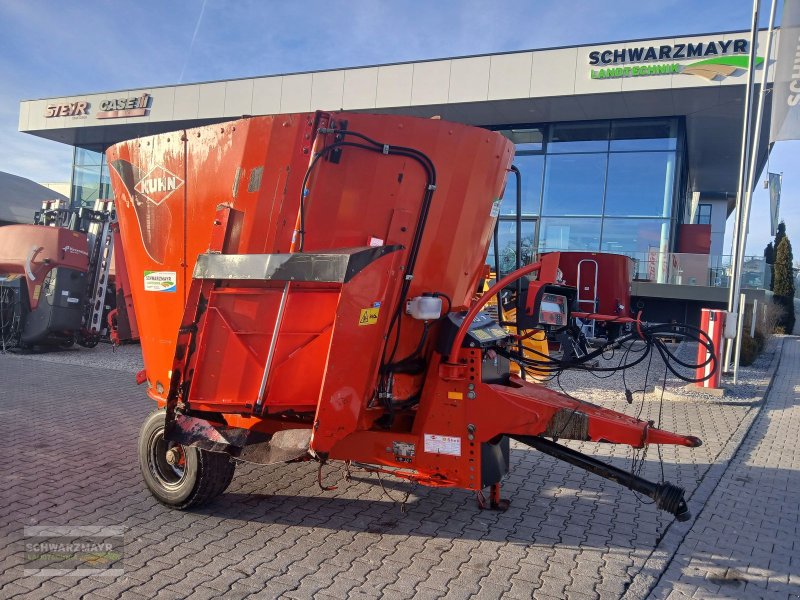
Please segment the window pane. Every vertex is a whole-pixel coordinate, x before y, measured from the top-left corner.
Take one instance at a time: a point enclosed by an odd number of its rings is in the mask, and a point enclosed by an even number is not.
[[[104,164],[102,168],[100,180],[100,186],[99,197],[105,199],[113,199],[114,197],[107,166]]]
[[[516,146],[517,151],[542,151],[544,134],[540,128],[530,128],[526,129],[515,129],[499,130],[498,132],[511,140]]]
[[[501,276],[515,269],[516,247],[515,243],[516,235],[516,221],[500,219],[498,227],[498,236]],[[535,232],[535,220],[526,220],[522,222],[521,251],[521,265],[530,264],[532,257],[532,248]],[[487,262],[493,270],[495,268],[494,253],[494,243],[492,242],[487,258]]]
[[[544,155],[517,155],[513,164],[518,167],[521,173],[522,195],[522,215],[538,215],[540,204],[542,179],[544,166]],[[509,173],[501,206],[501,215],[514,215],[516,211],[516,178],[513,173]]]
[[[605,214],[619,216],[652,216],[667,217],[671,216],[675,158],[675,154],[671,152],[653,152],[649,153],[609,154],[608,178],[605,207]]]
[[[98,164],[97,166],[75,166],[73,174],[72,191],[71,203],[73,207],[84,206],[93,204],[95,200],[100,197],[100,174],[101,168]]]
[[[76,147],[74,160],[76,165],[100,165],[102,160],[102,153],[97,151],[90,150],[83,148]]]
[[[600,246],[600,219],[552,218],[541,219],[539,247],[541,252],[560,250],[575,250],[598,251]]]
[[[616,121],[612,122],[610,147],[612,151],[618,150],[622,151],[633,150],[675,150],[677,143],[677,121],[673,119],[665,119],[663,120],[637,121]]]
[[[697,211],[696,220],[696,224],[711,224],[711,220],[712,208],[711,204],[699,204]]]
[[[669,219],[605,219],[603,223],[602,243],[601,250],[607,252],[626,254],[631,255],[635,254],[640,255],[651,250],[660,252],[666,251],[669,237],[670,223]]]
[[[543,215],[602,215],[603,195],[608,154],[596,154],[555,155],[547,157],[544,190]]]
[[[554,124],[551,128],[551,134],[547,149],[547,153],[584,152],[608,151],[609,121],[602,122]]]

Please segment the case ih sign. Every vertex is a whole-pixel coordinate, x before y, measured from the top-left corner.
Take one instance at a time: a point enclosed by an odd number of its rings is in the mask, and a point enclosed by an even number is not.
[[[136,98],[121,98],[105,100],[100,103],[100,112],[96,114],[96,118],[101,119],[143,116],[147,115],[150,102],[150,95],[146,93]]]
[[[147,116],[151,102],[151,97],[147,92],[138,97],[132,98],[117,98],[100,101],[100,111],[94,116],[98,119],[104,119]],[[50,104],[45,108],[45,118],[60,117],[86,118],[89,113],[90,102],[82,100],[74,102],[61,104]]]

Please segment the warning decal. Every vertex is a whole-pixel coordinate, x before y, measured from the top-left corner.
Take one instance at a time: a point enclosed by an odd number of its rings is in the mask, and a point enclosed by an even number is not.
[[[461,456],[461,437],[424,434],[424,451],[427,453],[441,454],[455,456]]]
[[[177,288],[177,276],[176,272],[170,271],[144,271],[144,291],[167,292],[176,292]]]
[[[372,325],[376,324],[378,319],[380,309],[378,305],[378,307],[373,307],[361,309],[359,319],[358,326],[368,325]]]

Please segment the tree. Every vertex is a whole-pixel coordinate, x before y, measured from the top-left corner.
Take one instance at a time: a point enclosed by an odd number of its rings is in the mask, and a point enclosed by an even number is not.
[[[785,222],[782,220],[778,225],[774,241],[772,244],[773,252],[777,252],[777,249],[782,239],[786,237],[786,229]],[[774,291],[775,272],[774,267],[775,257],[773,253],[772,261],[767,260],[767,263],[771,265],[770,269],[771,273],[770,284],[770,289]]]
[[[784,333],[791,334],[793,330],[795,321],[794,301],[795,285],[794,287],[793,258],[791,244],[785,232],[784,226],[784,234],[777,247],[775,255],[773,286],[773,301],[783,308],[783,312],[777,325],[783,328]]]

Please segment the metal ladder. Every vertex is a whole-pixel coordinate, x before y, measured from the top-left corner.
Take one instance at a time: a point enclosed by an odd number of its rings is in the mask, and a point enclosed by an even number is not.
[[[599,275],[599,266],[596,260],[592,259],[583,259],[578,262],[577,269],[577,289],[578,287],[577,300],[578,307],[582,312],[593,313],[597,312],[598,301],[597,294]],[[594,279],[591,291],[585,290],[581,282],[584,263],[586,263],[594,266]],[[582,331],[586,336],[591,338],[595,337],[595,320],[584,320],[581,327]],[[585,297],[584,293],[590,293],[591,298]]]
[[[103,317],[105,306],[105,300],[108,287],[110,266],[113,247],[113,237],[111,233],[111,225],[115,218],[113,209],[109,209],[110,200],[97,200],[94,207],[95,213],[106,213],[106,218],[92,223],[89,227],[87,233],[90,251],[90,273],[93,269],[92,278],[89,282],[89,289],[91,297],[84,315],[84,328],[93,335],[100,335],[105,324]]]

